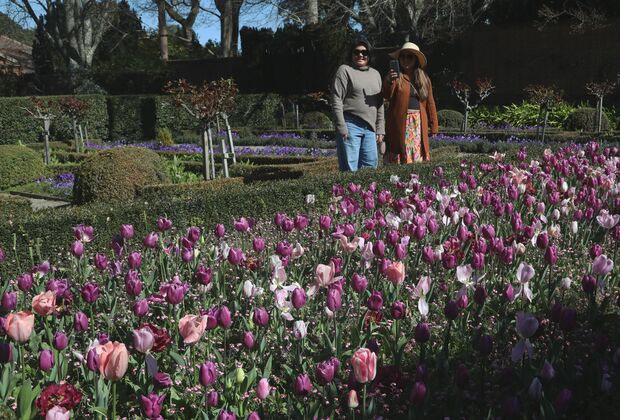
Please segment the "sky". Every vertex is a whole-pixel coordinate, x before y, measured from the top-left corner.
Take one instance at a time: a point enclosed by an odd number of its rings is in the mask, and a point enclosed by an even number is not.
[[[245,26],[262,28],[266,27],[274,29],[279,25],[280,21],[271,10],[265,9],[242,9],[240,20],[240,28]],[[205,44],[209,39],[220,42],[220,27],[219,20],[214,16],[201,11],[194,27],[196,33],[201,44]],[[157,30],[157,19],[155,14],[144,14],[140,17],[146,30]],[[168,18],[173,25],[175,22]]]

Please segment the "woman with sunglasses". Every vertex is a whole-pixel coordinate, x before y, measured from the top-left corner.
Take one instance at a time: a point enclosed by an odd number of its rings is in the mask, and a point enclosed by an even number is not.
[[[426,160],[430,160],[429,135],[429,125],[432,135],[437,134],[438,128],[437,114],[430,80],[424,69],[427,63],[426,57],[415,43],[407,42],[400,49],[390,54],[392,58],[398,60],[400,71],[392,68],[385,78],[383,84],[383,97],[390,102],[386,116],[386,152],[384,158],[385,163],[398,164],[407,164]]]
[[[340,171],[356,171],[363,167],[369,167],[376,168],[378,163],[377,142],[381,142],[385,133],[383,99],[381,94],[382,82],[379,72],[369,66],[370,44],[366,39],[360,38],[351,45],[350,64],[342,64],[336,72],[331,85],[331,106],[335,118],[337,134],[337,148]]]

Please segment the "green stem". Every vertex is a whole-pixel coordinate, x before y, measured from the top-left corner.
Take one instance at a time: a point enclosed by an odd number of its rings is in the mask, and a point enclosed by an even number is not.
[[[113,404],[112,419],[115,420],[116,418],[116,404],[117,400],[116,395],[116,382],[113,382],[112,384],[113,400]]]
[[[368,385],[364,384],[363,389],[363,397],[362,418],[365,420],[367,417],[366,398],[367,394],[367,386]]]

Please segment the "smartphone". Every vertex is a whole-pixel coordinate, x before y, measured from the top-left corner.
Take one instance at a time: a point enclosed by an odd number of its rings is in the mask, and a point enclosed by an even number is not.
[[[397,60],[390,60],[390,69],[393,70],[399,74],[400,74],[400,68],[399,61]]]

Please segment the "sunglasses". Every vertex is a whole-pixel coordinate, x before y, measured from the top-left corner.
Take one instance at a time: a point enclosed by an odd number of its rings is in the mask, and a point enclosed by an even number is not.
[[[369,51],[367,50],[362,50],[357,49],[353,50],[353,56],[362,55],[364,57],[368,57],[369,53]]]
[[[413,54],[402,54],[400,57],[400,58],[408,60],[412,60],[416,58],[417,57]]]

